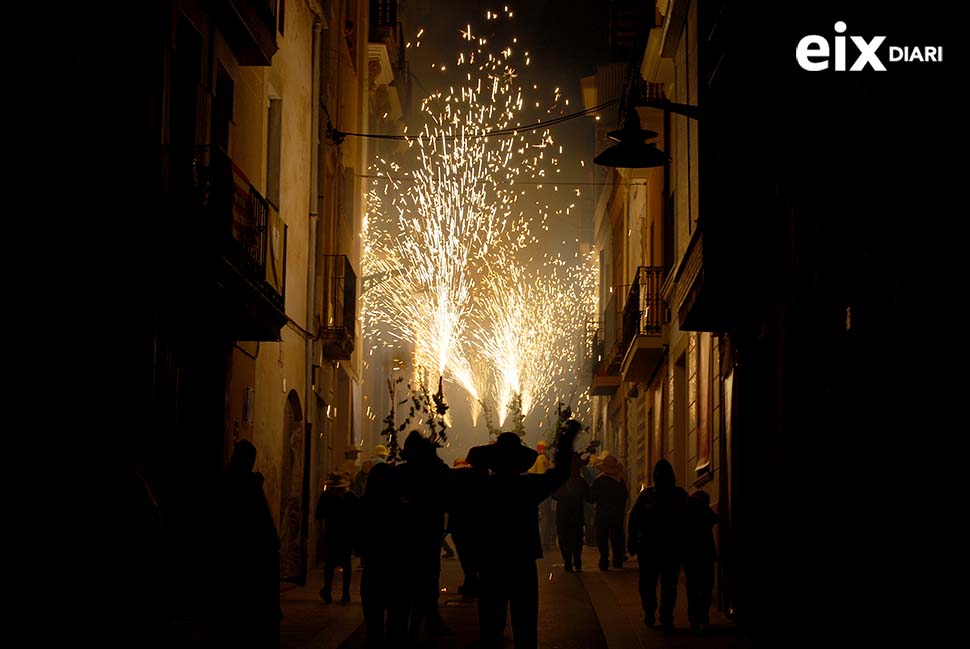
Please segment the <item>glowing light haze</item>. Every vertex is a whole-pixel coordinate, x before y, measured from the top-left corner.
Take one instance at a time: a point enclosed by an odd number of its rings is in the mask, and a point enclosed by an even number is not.
[[[520,85],[518,69],[531,63],[529,54],[513,36],[511,42],[492,44],[468,23],[460,28],[461,46],[453,61],[438,65],[442,73],[454,64],[463,76],[464,84],[436,89],[421,100],[420,128],[409,130],[405,151],[393,160],[376,159],[364,228],[362,326],[372,353],[378,346],[413,347],[415,364],[432,386],[439,374],[468,392],[474,422],[478,420],[478,403],[485,402],[503,423],[514,395],[521,395],[524,416],[535,408],[554,409],[556,400],[578,396],[589,384],[581,370],[590,344],[588,323],[595,312],[595,267],[593,260],[576,252],[538,260],[530,256],[540,243],[539,234],[548,232],[549,207],[535,203],[523,208],[519,200],[559,172],[561,148],[542,124],[544,115],[561,114],[566,104],[557,87],[542,98],[537,87]],[[512,20],[512,11],[486,13],[485,20]]]

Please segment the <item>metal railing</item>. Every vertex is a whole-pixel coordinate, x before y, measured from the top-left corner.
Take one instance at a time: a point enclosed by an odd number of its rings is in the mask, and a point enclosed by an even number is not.
[[[200,228],[187,236],[204,237],[278,305],[283,305],[284,283],[281,278],[274,279],[267,274],[267,255],[273,253],[273,276],[285,271],[285,250],[286,226],[248,178],[219,146],[167,146],[162,151],[161,190],[178,217],[182,218],[185,227]],[[268,250],[269,234],[273,234],[276,245],[273,250]]]
[[[629,291],[623,313],[622,337],[625,351],[638,335],[660,335],[666,317],[662,293],[664,278],[664,267],[653,267],[640,266]]]
[[[355,333],[356,323],[356,290],[357,278],[349,260],[346,255],[323,255],[321,259],[323,283],[323,298],[321,318],[321,328],[325,330],[341,330],[353,337]]]
[[[618,374],[624,348],[623,344],[621,324],[622,324],[620,309],[621,302],[619,296],[623,294],[626,287],[615,287],[602,314],[601,325],[595,333],[593,345],[593,376],[601,376]]]

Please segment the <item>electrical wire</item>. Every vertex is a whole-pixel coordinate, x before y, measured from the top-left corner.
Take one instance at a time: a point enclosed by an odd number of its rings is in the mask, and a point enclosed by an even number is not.
[[[623,186],[646,186],[648,182],[617,182],[571,181],[556,179],[548,180],[528,181],[515,180],[512,184],[517,185],[543,185],[566,186],[612,186],[616,185]],[[397,183],[410,179],[397,176],[384,175],[364,174],[359,177],[366,179],[389,179],[393,180]]]
[[[450,139],[460,138],[480,138],[497,137],[505,135],[515,135],[521,132],[546,128],[581,117],[590,115],[603,110],[620,102],[621,98],[615,98],[594,107],[534,124],[521,125],[484,133],[453,135],[440,135],[433,139],[444,138]],[[336,140],[341,140],[346,137],[359,137],[373,139],[404,141],[415,141],[421,139],[430,139],[425,135],[400,135],[344,132],[337,129],[331,129],[331,137]]]

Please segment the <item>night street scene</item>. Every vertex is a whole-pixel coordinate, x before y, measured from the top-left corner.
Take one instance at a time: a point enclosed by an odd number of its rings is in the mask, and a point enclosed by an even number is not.
[[[92,646],[171,648],[716,649],[762,647],[932,647],[960,623],[966,562],[962,476],[962,347],[958,323],[963,281],[955,171],[966,166],[950,115],[958,44],[944,43],[945,16],[925,3],[696,0],[457,1],[427,0],[172,0],[128,4],[112,59],[120,67],[110,137],[123,148],[103,220],[125,238],[109,251],[117,280],[100,335],[112,387],[93,401],[120,455],[105,502],[123,531],[108,547],[113,601]]]

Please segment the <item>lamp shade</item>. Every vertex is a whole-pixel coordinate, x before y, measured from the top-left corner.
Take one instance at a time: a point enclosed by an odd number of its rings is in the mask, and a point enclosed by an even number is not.
[[[670,160],[665,153],[657,149],[655,144],[644,142],[658,136],[657,132],[640,128],[640,118],[633,106],[628,109],[623,128],[611,131],[607,135],[610,139],[619,143],[603,151],[593,159],[594,164],[610,167],[635,168],[646,168],[663,166]]]
[[[638,124],[630,125],[629,121],[627,126],[623,128],[610,131],[606,134],[608,138],[616,142],[642,142],[657,137],[658,133],[651,130],[638,128]]]
[[[593,159],[594,164],[609,167],[636,168],[646,168],[663,166],[670,160],[665,153],[657,149],[655,144],[640,142],[621,142],[603,151]]]

